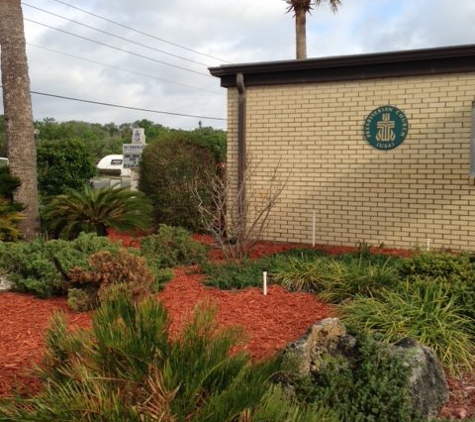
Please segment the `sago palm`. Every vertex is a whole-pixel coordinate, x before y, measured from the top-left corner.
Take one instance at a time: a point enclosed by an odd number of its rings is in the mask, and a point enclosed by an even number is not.
[[[307,13],[310,13],[314,5],[318,7],[323,3],[328,2],[333,12],[336,12],[341,4],[341,0],[284,0],[288,6],[288,12],[292,11],[294,13],[296,25],[296,59],[303,59],[307,58],[306,37],[306,17]]]
[[[53,197],[50,202],[45,208],[42,216],[46,228],[64,238],[71,239],[76,237],[81,232],[94,232],[100,236],[105,236],[108,228],[113,228],[119,231],[132,231],[136,229],[147,230],[152,226],[152,206],[141,192],[130,191],[125,188],[106,188],[94,189],[87,183],[82,190],[71,190],[67,193]]]

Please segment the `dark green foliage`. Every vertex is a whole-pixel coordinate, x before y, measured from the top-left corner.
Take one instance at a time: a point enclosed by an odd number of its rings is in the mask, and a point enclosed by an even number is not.
[[[30,243],[22,242],[7,244],[0,242],[0,267],[7,272],[17,291],[28,293],[32,293],[37,296],[45,298],[57,295],[64,295],[69,272],[73,267],[87,268],[89,255],[104,250],[113,252],[121,249],[119,244],[111,242],[106,238],[101,238],[91,234],[82,234],[74,241],[69,242],[62,240],[55,240],[47,241],[41,237]]]
[[[430,252],[432,253],[421,253],[408,260],[402,260],[401,275],[411,283],[417,283],[424,282],[429,283],[434,282],[446,286],[452,294],[456,296],[458,305],[463,309],[464,315],[475,321],[475,255],[466,253],[458,254]]]
[[[379,334],[382,341],[393,343],[406,338],[413,338],[423,345],[433,349],[446,369],[453,374],[472,369],[474,362],[473,358],[475,351],[473,321],[465,316],[463,308],[459,305],[457,296],[452,290],[450,286],[433,282],[419,282],[414,284],[405,283],[401,284],[398,289],[392,290],[383,289],[378,298],[358,296],[340,308],[340,315],[344,323],[356,330]]]
[[[382,288],[392,288],[398,285],[399,281],[398,266],[397,260],[387,257],[369,257],[358,255],[346,255],[341,257],[319,256],[309,259],[290,258],[286,265],[273,272],[273,280],[292,291],[306,291],[319,293],[320,296],[333,303],[338,303],[358,295],[368,296],[377,295]]]
[[[208,200],[205,192],[209,191],[210,180],[216,175],[217,160],[214,152],[209,147],[201,145],[201,138],[196,134],[179,131],[169,133],[159,140],[148,145],[143,152],[140,167],[139,189],[152,199],[155,209],[155,219],[157,223],[183,227],[194,232],[201,230],[201,217],[199,213],[195,196],[192,190],[197,189],[204,194],[204,201]]]
[[[370,337],[360,337],[359,342],[358,352],[349,359],[329,356],[324,356],[318,374],[309,382],[301,384],[299,393],[303,397],[307,396],[307,400],[322,403],[334,410],[340,417],[342,421],[361,422],[409,422],[415,420],[411,410],[407,381],[408,369],[403,362],[391,353],[388,347],[376,342]]]
[[[14,202],[14,191],[20,186],[21,182],[19,178],[12,175],[8,166],[0,166],[0,241],[14,241],[21,237],[21,232],[19,228],[19,223],[23,217],[21,213],[25,207],[21,204],[17,202]]]
[[[51,198],[50,202],[45,206],[42,215],[44,225],[51,233],[66,239],[74,239],[82,232],[92,232],[100,236],[106,236],[108,228],[113,228],[121,232],[132,232],[136,229],[147,230],[151,228],[152,222],[151,216],[152,207],[142,193],[130,191],[126,188],[112,188],[106,187],[98,189],[94,189],[87,183],[81,190],[71,190],[64,194]]]
[[[38,179],[38,188],[41,195],[47,196],[64,194],[68,189],[80,189],[85,183],[89,183],[96,173],[96,169],[94,157],[92,152],[86,143],[77,139],[55,139],[39,141],[37,151]]]
[[[16,189],[22,184],[19,178],[11,174],[10,170],[8,166],[0,166],[0,196],[9,201],[13,201],[13,194]]]
[[[157,268],[167,268],[179,265],[191,265],[204,263],[207,253],[206,247],[200,243],[192,239],[190,233],[185,229],[178,227],[172,227],[164,225],[160,225],[157,233],[141,239],[141,251],[151,265]]]
[[[0,419],[6,421],[51,421],[55,420],[81,422],[99,421],[140,422],[144,421],[237,422],[253,421],[292,422],[338,422],[329,410],[305,407],[289,400],[278,387],[271,387],[269,379],[278,370],[280,362],[276,359],[251,365],[247,354],[230,352],[237,339],[235,331],[217,329],[213,321],[213,313],[202,309],[196,312],[193,319],[185,325],[180,339],[169,338],[169,324],[166,311],[156,300],[149,300],[137,305],[122,294],[107,302],[94,314],[92,332],[82,331],[68,332],[64,317],[56,316],[46,338],[47,351],[42,373],[45,382],[43,392],[35,397],[6,399],[0,402]]]

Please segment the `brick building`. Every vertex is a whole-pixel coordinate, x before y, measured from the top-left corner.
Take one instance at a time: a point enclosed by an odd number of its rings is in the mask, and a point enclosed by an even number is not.
[[[247,64],[225,65],[209,69],[211,74],[220,78],[228,93],[228,169],[238,175],[245,155],[258,164],[253,171],[252,185],[265,189],[269,174],[275,169],[287,183],[270,217],[266,238],[280,241],[340,245],[354,245],[359,242],[411,249],[415,246],[475,250],[475,155],[474,151],[475,45],[466,46],[351,56]]]

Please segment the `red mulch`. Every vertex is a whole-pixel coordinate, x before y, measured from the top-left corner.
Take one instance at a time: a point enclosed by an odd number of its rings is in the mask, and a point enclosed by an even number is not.
[[[271,355],[292,341],[302,336],[313,323],[330,315],[332,311],[331,307],[319,301],[314,295],[303,293],[290,293],[279,286],[269,286],[268,295],[264,296],[260,289],[254,288],[238,291],[222,291],[204,286],[202,282],[203,276],[199,274],[190,274],[183,269],[175,271],[175,277],[158,296],[169,312],[172,332],[179,332],[181,326],[190,316],[195,306],[201,302],[208,302],[217,306],[217,321],[220,326],[235,326],[244,328],[247,342],[242,346],[255,360]],[[3,291],[0,295],[0,397],[10,396],[16,387],[22,392],[37,392],[40,387],[40,381],[32,375],[31,369],[40,362],[43,354],[44,342],[43,337],[51,316],[56,311],[63,311],[67,316],[71,328],[90,328],[90,313],[74,313],[67,307],[65,299],[60,298],[45,300],[37,299],[31,296]],[[459,380],[449,379],[450,399],[440,414],[444,417],[461,420],[475,416],[475,375],[469,375]],[[303,245],[267,244],[261,243],[254,249],[253,258]],[[340,247],[317,247],[327,252],[335,254],[352,251],[356,248]],[[391,249],[378,249],[378,251],[391,255],[409,256],[410,252]],[[199,239],[209,243],[209,238]],[[219,257],[215,250],[212,256]]]

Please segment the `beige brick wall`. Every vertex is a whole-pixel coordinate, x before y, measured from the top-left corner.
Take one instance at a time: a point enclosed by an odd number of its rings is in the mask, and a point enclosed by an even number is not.
[[[374,245],[383,243],[388,247],[412,248],[418,246],[425,248],[430,238],[431,247],[475,250],[475,187],[470,178],[470,154],[472,103],[475,99],[475,74],[444,75],[312,84],[252,87],[247,87],[247,151],[255,172],[252,182],[253,189],[265,191],[270,174],[277,166],[280,179],[288,182],[272,212],[266,238],[278,241],[312,243],[313,212],[316,216],[315,239],[317,244],[352,245],[363,241]],[[402,145],[390,151],[381,151],[370,146],[364,138],[363,127],[367,115],[376,108],[390,104],[405,112],[410,126],[408,136]],[[237,160],[237,90],[228,89],[228,167],[235,172]]]

